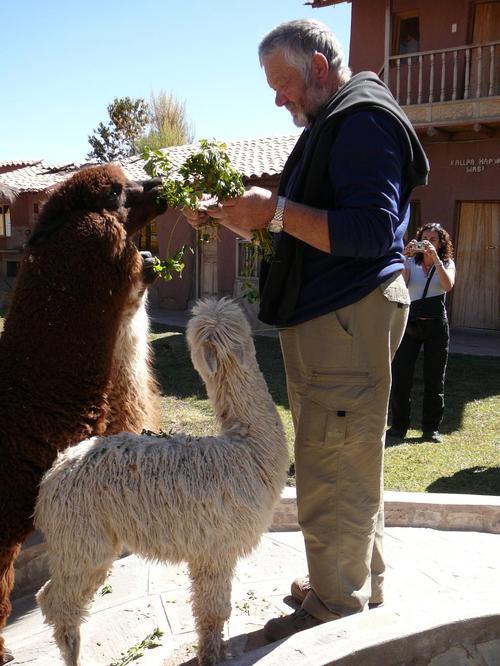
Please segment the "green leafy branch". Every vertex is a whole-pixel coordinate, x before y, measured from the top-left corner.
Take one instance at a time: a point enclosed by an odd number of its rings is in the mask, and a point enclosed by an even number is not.
[[[161,261],[158,257],[154,257],[153,270],[161,277],[167,281],[172,281],[174,272],[180,275],[178,276],[182,278],[182,273],[185,267],[185,261],[184,256],[187,251],[194,252],[191,247],[185,244],[170,257],[169,257]]]
[[[160,177],[162,181],[160,197],[166,201],[169,207],[186,207],[199,211],[207,194],[215,204],[225,199],[241,196],[245,191],[241,174],[231,166],[226,144],[202,139],[200,143],[200,150],[190,155],[174,175],[169,157],[160,150],[146,149],[141,157],[146,160],[145,171],[152,177]],[[271,236],[267,230],[253,231],[250,251],[242,271],[247,277],[251,276],[255,268],[259,255],[267,259],[272,255],[272,247]],[[153,269],[164,279],[171,280],[175,272],[181,275],[185,266],[184,255],[189,249],[192,253],[194,249],[184,244],[173,256],[163,260],[158,259]],[[200,229],[200,242],[207,242],[217,239],[218,222],[210,221]],[[248,279],[245,284],[250,285],[249,300],[256,300],[256,292]]]
[[[153,632],[147,636],[144,640],[128,649],[126,653],[121,653],[121,657],[111,663],[110,666],[125,666],[131,662],[143,656],[145,650],[154,648],[161,645],[160,639],[163,635],[163,631],[156,627]]]

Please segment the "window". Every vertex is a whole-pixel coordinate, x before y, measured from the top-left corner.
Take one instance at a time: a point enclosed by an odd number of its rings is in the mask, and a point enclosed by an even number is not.
[[[248,303],[255,303],[258,299],[258,286],[259,281],[258,279],[260,268],[260,257],[251,243],[247,240],[238,238],[236,241],[236,276],[234,288],[234,296],[245,298]]]
[[[156,222],[154,220],[141,230],[136,236],[136,243],[139,250],[149,251],[154,254],[158,254],[158,243]]]
[[[0,236],[4,236],[9,237],[11,236],[11,230],[10,209],[9,205],[0,205]]]
[[[394,51],[395,55],[399,55],[412,53],[420,51],[420,40],[419,17],[417,16],[404,17],[398,16],[396,26],[396,38]]]
[[[33,220],[35,224],[38,220],[39,214],[39,203],[34,203],[33,206]]]
[[[236,274],[238,278],[256,278],[259,276],[260,262],[260,258],[253,245],[247,240],[237,238],[237,259]]]
[[[6,264],[6,277],[9,278],[15,278],[17,275],[19,270],[20,264],[19,262],[13,261],[7,261]]]

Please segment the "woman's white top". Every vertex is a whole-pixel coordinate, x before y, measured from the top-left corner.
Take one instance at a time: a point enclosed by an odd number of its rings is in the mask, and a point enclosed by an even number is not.
[[[405,266],[409,273],[409,277],[407,285],[410,295],[411,301],[421,299],[426,285],[428,274],[424,273],[423,264],[416,265],[414,257],[407,257]],[[446,293],[441,285],[438,274],[438,269],[436,269],[431,279],[427,293],[426,298],[437,296]],[[444,266],[448,272],[453,270],[453,278],[455,273],[455,262],[451,259],[443,262]]]

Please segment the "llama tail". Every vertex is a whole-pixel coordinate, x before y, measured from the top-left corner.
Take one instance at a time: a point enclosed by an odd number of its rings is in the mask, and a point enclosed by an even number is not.
[[[10,594],[14,584],[14,563],[22,544],[16,544],[6,548],[0,548],[0,664],[7,663],[5,649],[4,639],[1,633],[6,623],[11,611]]]

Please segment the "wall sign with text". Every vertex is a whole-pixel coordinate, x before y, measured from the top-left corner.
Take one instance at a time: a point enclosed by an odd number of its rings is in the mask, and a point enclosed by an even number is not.
[[[500,157],[482,157],[478,158],[472,158],[452,159],[450,162],[450,166],[463,168],[466,173],[480,173],[491,167],[496,167],[500,166]]]

